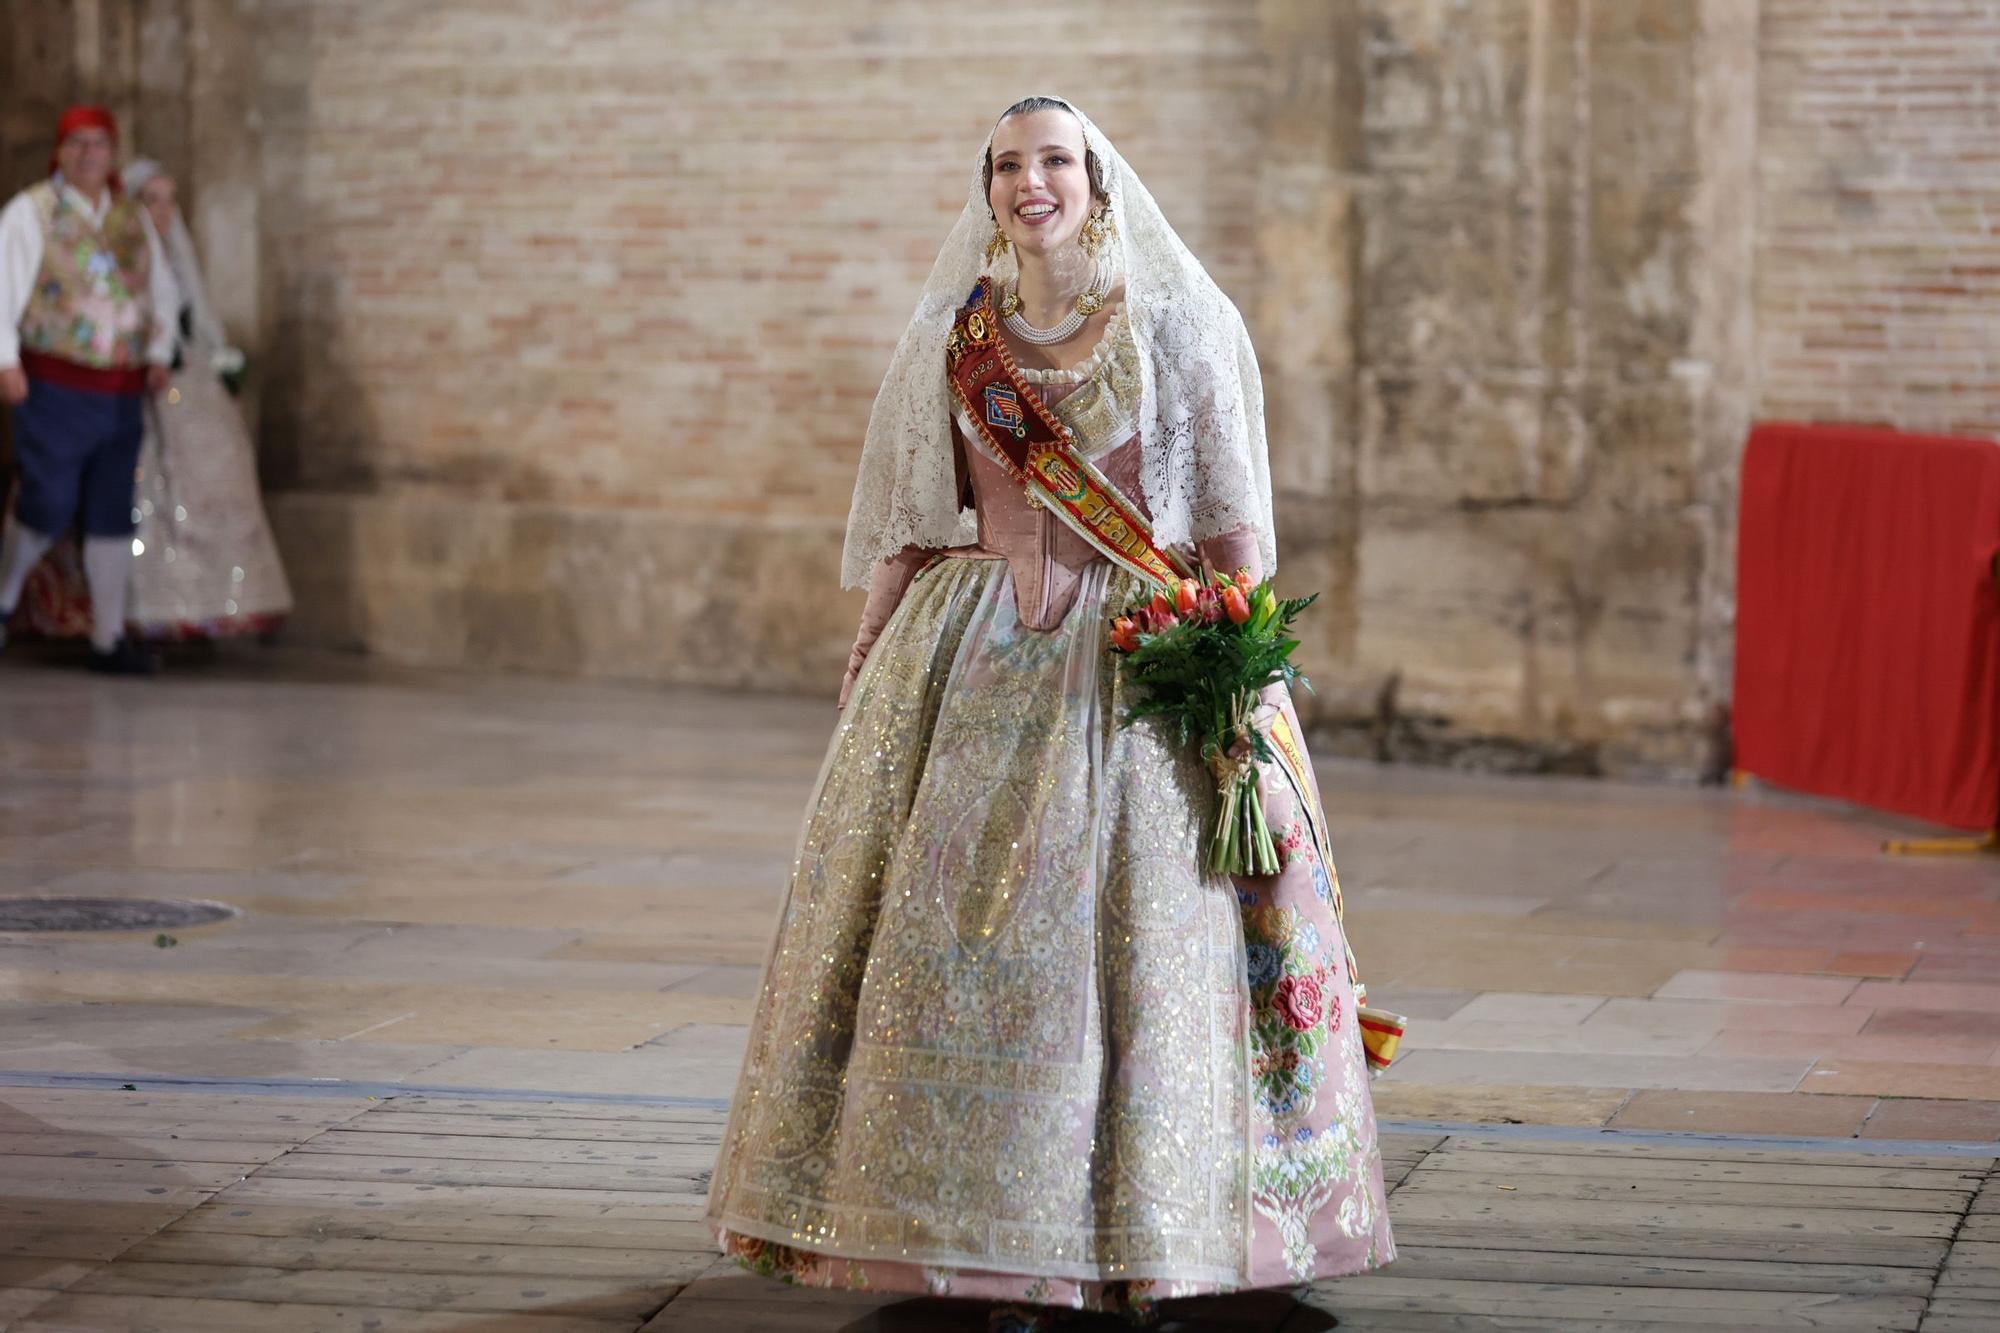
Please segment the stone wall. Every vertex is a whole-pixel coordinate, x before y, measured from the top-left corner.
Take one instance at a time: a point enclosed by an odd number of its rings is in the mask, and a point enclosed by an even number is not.
[[[1352,204],[1341,217],[1353,296],[1343,323],[1351,387],[1345,420],[1329,445],[1336,506],[1281,502],[1287,547],[1319,558],[1313,581],[1338,590],[1343,615],[1321,619],[1309,651],[1323,686],[1314,721],[1351,752],[1537,769],[1694,772],[1710,763],[1719,686],[1714,641],[1729,629],[1712,604],[1732,513],[1725,475],[1749,415],[1742,360],[1717,355],[1744,342],[1744,309],[1724,296],[1748,271],[1752,137],[1747,119],[1727,114],[1754,90],[1755,31],[1744,5],[1382,0],[1361,5],[1341,69],[1359,85],[1346,155]],[[1265,345],[1284,333],[1275,309],[1264,309]]]
[[[540,670],[832,693],[860,600],[835,589],[841,526],[867,407],[994,111],[1031,86],[1075,95],[1116,139],[1248,318],[1264,364],[1286,584],[1323,590],[1302,655],[1320,689],[1304,706],[1322,744],[1350,753],[1532,769],[1693,775],[1724,761],[1737,452],[1754,410],[1993,430],[1992,347],[1976,348],[1975,300],[1992,291],[1993,91],[1937,31],[1993,36],[1995,0],[1119,0],[1093,7],[1029,0],[1008,9],[1031,60],[952,7],[901,0],[695,5],[498,0],[84,0],[72,9],[28,4],[20,41],[115,54],[8,115],[0,148],[17,177],[51,105],[99,85],[128,100],[139,144],[189,171],[199,235],[226,319],[257,356],[258,427],[273,512],[301,600],[295,637],[426,664]],[[1870,67],[1856,53],[1868,42],[1897,48]]]

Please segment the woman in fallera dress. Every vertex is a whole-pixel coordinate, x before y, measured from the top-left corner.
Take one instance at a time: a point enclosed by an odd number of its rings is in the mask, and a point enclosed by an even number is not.
[[[1277,875],[1228,879],[1202,870],[1201,835],[1215,804],[1215,779],[1155,721],[1121,724],[1134,698],[1107,643],[1108,617],[1151,593],[1131,560],[1055,501],[1023,451],[1024,423],[1046,422],[1069,461],[1182,562],[1261,577],[1275,566],[1261,384],[1241,317],[1173,231],[1140,181],[1089,119],[1061,100],[1031,97],[1005,112],[974,164],[970,192],[879,391],[866,437],[846,540],[843,582],[869,589],[835,734],[811,802],[709,1200],[722,1247],[755,1271],[810,1285],[927,1293],[995,1302],[994,1327],[1038,1328],[1077,1308],[1153,1317],[1159,1300],[1354,1274],[1394,1257],[1352,969],[1310,768],[1260,764],[1259,786],[1284,864]],[[1298,722],[1281,685],[1267,690],[1259,724],[1296,741]]]
[[[124,170],[125,186],[145,207],[182,297],[172,391],[150,404],[136,487],[137,527],[129,617],[144,638],[156,640],[203,639],[270,634],[278,629],[293,606],[289,584],[262,505],[254,443],[222,375],[242,370],[243,355],[231,346],[208,297],[191,236],[179,209],[175,179],[152,160],[140,159]]]

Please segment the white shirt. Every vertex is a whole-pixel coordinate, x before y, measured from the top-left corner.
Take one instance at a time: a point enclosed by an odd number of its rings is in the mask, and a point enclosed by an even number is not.
[[[0,370],[19,365],[19,324],[28,306],[42,263],[45,241],[42,225],[27,191],[21,192],[0,211]],[[144,227],[149,251],[149,291],[154,316],[152,336],[147,348],[147,360],[154,365],[171,365],[178,333],[180,294],[156,234],[148,219]],[[114,197],[108,187],[95,204],[66,182],[61,187],[65,200],[90,220],[94,228],[101,229]]]

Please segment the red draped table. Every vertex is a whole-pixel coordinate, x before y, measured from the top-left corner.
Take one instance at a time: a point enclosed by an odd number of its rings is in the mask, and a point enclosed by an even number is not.
[[[2000,547],[2000,446],[1991,441],[1910,435],[1868,428],[1769,423],[1757,425],[1746,447],[1741,488],[1734,720],[1737,770],[1792,789],[1826,795],[1959,828],[1991,830],[2000,816],[2000,595],[1995,592],[1993,560]]]

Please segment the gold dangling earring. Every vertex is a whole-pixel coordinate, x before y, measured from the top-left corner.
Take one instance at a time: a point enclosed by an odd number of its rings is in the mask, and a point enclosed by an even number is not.
[[[1096,265],[1091,284],[1075,299],[1075,310],[1087,317],[1096,313],[1104,307],[1105,293],[1097,287],[1103,279],[1101,255],[1115,228],[1106,204],[1099,202],[1079,229],[1078,237],[1080,246]]]
[[[1083,248],[1094,258],[1098,256],[1115,229],[1115,224],[1111,218],[1106,204],[1098,203],[1079,230],[1079,240]]]
[[[997,258],[1011,250],[1011,243],[995,217],[993,235],[986,248],[986,264],[990,270]],[[1011,315],[1020,308],[1017,287],[1009,287],[1002,293],[999,307],[1001,315]]]

